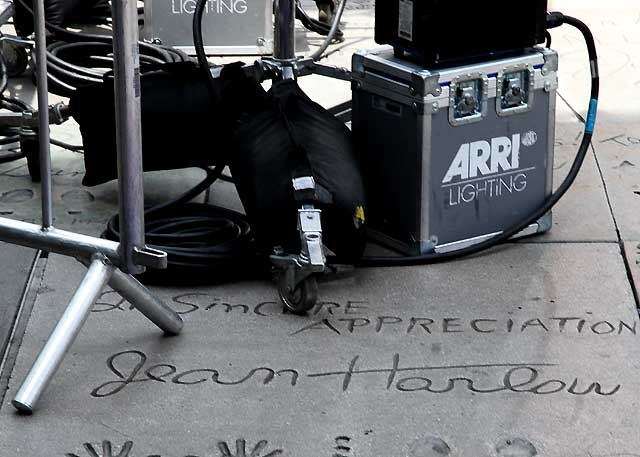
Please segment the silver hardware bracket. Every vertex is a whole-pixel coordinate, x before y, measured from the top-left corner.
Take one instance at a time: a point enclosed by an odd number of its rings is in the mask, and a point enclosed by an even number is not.
[[[133,259],[136,264],[156,269],[166,269],[168,264],[167,254],[163,251],[146,246],[142,248],[133,247]]]
[[[533,109],[535,86],[535,70],[529,65],[521,64],[519,65],[507,67],[500,71],[497,78],[496,93],[496,111],[499,116],[505,116],[527,112]]]
[[[487,114],[489,82],[487,76],[482,73],[470,73],[454,79],[450,84],[449,97],[449,121],[451,125],[456,126],[468,124],[481,121]]]

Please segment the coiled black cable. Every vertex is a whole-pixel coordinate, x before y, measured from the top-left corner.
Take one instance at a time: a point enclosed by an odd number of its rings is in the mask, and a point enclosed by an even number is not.
[[[218,166],[214,170],[206,169],[207,175],[203,181],[175,200],[145,209],[145,236],[147,245],[168,253],[168,266],[166,270],[150,270],[143,275],[146,282],[161,282],[165,284],[191,284],[210,283],[267,276],[269,272],[268,256],[257,254],[250,227],[244,215],[228,209],[207,204],[190,202],[207,189],[222,176],[223,166]],[[118,215],[110,219],[103,237],[116,241],[119,241]]]
[[[0,52],[0,107],[15,112],[22,112],[28,105],[21,101],[12,97],[6,97],[4,94],[8,86],[8,72],[5,60]],[[19,143],[21,130],[19,127],[0,127],[0,146],[15,144]],[[19,150],[0,155],[0,164],[11,162],[25,157],[25,154],[20,150]]]
[[[0,107],[16,113],[22,113],[27,112],[32,113],[36,112],[35,108],[22,100],[4,94],[8,86],[8,72],[5,60],[0,52]],[[0,146],[20,143],[22,147],[21,139],[30,136],[37,136],[36,132],[28,129],[17,127],[0,127]],[[23,150],[18,150],[7,154],[0,155],[0,164],[14,161],[26,157],[27,154]],[[82,152],[84,147],[77,145],[73,145],[50,137],[51,144],[76,152]]]
[[[596,117],[599,92],[598,61],[594,38],[587,25],[575,18],[558,13],[549,13],[547,17],[547,27],[552,28],[564,24],[569,24],[576,28],[583,34],[587,47],[591,72],[591,96],[585,129],[580,146],[570,170],[564,180],[553,194],[549,196],[539,208],[523,220],[507,228],[499,234],[489,239],[466,248],[451,252],[433,253],[410,257],[368,257],[361,259],[357,266],[364,267],[411,266],[439,263],[475,254],[496,246],[507,241],[513,236],[533,223],[543,216],[560,200],[573,184],[585,159],[592,137]]]
[[[145,223],[145,240],[147,245],[167,253],[168,267],[163,270],[148,270],[140,278],[147,282],[160,282],[164,284],[201,284],[268,276],[270,269],[268,256],[258,253],[248,221],[244,215],[228,209],[204,203],[193,203],[193,199],[211,187],[218,179],[229,180],[223,173],[224,164],[213,169],[205,168],[207,175],[200,183],[174,200],[147,208],[144,213]],[[193,26],[194,45],[200,67],[206,76],[213,98],[218,98],[215,82],[204,49],[202,34],[202,19],[206,0],[199,0],[194,11]],[[116,241],[120,239],[118,214],[109,220],[103,237]]]
[[[70,97],[78,87],[102,81],[103,74],[113,69],[113,40],[111,35],[92,34],[83,32],[75,32],[45,21],[45,28],[56,38],[47,45],[47,69],[51,92],[61,96]],[[156,69],[158,64],[189,61],[191,59],[182,51],[173,48],[139,41],[141,73]],[[27,12],[33,15],[33,10],[22,0],[18,0]]]

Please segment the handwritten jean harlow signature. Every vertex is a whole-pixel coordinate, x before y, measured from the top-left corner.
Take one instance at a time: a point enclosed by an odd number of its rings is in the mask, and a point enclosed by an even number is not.
[[[183,370],[172,364],[167,363],[147,364],[147,354],[138,350],[129,350],[115,353],[107,359],[108,370],[116,377],[103,383],[92,389],[91,396],[98,398],[113,396],[132,386],[147,383],[169,386],[197,386],[212,385],[223,388],[246,384],[255,387],[276,383],[281,387],[295,388],[315,382],[332,383],[343,392],[349,391],[360,377],[378,378],[380,389],[404,393],[416,393],[445,394],[459,389],[477,394],[491,394],[502,393],[543,395],[564,394],[580,396],[613,396],[622,388],[619,384],[603,387],[602,381],[585,381],[573,376],[551,377],[545,375],[544,370],[560,371],[561,367],[553,363],[500,363],[408,366],[402,365],[400,353],[392,355],[389,366],[366,368],[361,368],[361,358],[358,354],[350,360],[346,368],[332,371],[310,372],[292,368],[279,369],[266,366],[255,367],[244,370],[201,367]]]

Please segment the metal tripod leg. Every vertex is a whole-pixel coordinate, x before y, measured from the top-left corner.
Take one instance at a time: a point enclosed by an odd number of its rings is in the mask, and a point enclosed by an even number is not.
[[[87,318],[95,301],[112,275],[114,268],[103,256],[98,255],[93,258],[86,274],[62,316],[35,362],[11,404],[20,411],[32,413],[36,403],[48,385],[70,347],[79,333]]]
[[[21,411],[31,413],[81,329],[91,311],[92,306],[107,282],[112,288],[118,292],[143,314],[167,334],[176,335],[182,330],[183,322],[178,314],[153,295],[133,277],[113,267],[103,255],[95,255],[89,265],[88,271],[69,304],[19,390],[12,403],[14,407]]]
[[[119,270],[115,270],[109,283],[110,286],[144,315],[168,335],[175,335],[179,334],[183,327],[183,322],[180,316],[168,306],[152,294],[141,284],[133,277]]]

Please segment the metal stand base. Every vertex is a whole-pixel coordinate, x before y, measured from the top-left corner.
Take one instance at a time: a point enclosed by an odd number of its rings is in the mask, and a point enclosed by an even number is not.
[[[179,315],[155,297],[133,277],[118,270],[102,254],[95,254],[91,261],[87,272],[63,314],[36,360],[12,402],[13,407],[22,412],[32,413],[40,397],[45,390],[83,326],[91,311],[92,306],[107,283],[167,334],[176,335],[181,331],[183,323]]]
[[[142,175],[140,104],[140,73],[138,51],[138,19],[136,2],[125,0],[112,0],[114,48],[114,82],[118,160],[119,206],[121,241],[117,243],[55,229],[53,223],[47,68],[44,0],[36,0],[34,5],[36,73],[38,97],[38,129],[42,203],[42,226],[0,218],[0,240],[75,257],[82,261],[89,259],[88,271],[13,400],[12,405],[20,411],[31,413],[83,326],[97,297],[107,283],[164,332],[173,336],[181,331],[183,323],[179,315],[154,296],[130,275],[143,272],[145,267],[166,268],[166,254],[149,248],[145,244]],[[273,59],[263,59],[260,71],[271,73],[277,78],[292,79],[312,72],[348,81],[350,75],[347,69],[336,69],[318,64],[319,55],[306,59],[296,59],[294,34],[295,0],[276,0],[276,39]],[[301,253],[289,264],[304,271],[289,269],[288,278],[294,277],[293,281],[282,281],[292,294],[299,279],[324,270],[324,257],[317,247],[321,245],[319,211],[305,207],[300,213],[313,220],[312,214],[318,213],[317,223],[312,226],[303,217],[299,228],[304,247]],[[315,300],[315,294],[305,294],[308,298],[301,301],[308,304]],[[338,27],[335,19],[332,29]]]
[[[143,272],[145,267],[164,268],[167,262],[166,253],[145,246],[141,146],[139,59],[137,50],[138,36],[138,20],[136,3],[128,0],[113,0],[114,58],[116,109],[116,127],[118,138],[118,165],[121,235],[121,243],[95,238],[53,228],[52,186],[49,135],[49,118],[45,29],[44,0],[36,0],[34,7],[36,42],[35,50],[37,69],[39,161],[40,165],[42,204],[42,222],[40,226],[0,217],[0,240],[33,248],[75,257],[89,266],[87,272],[13,400],[12,404],[19,411],[31,413],[81,330],[97,297],[107,283],[157,326],[167,334],[176,336],[182,329],[183,323],[179,315],[153,295],[130,275]]]

